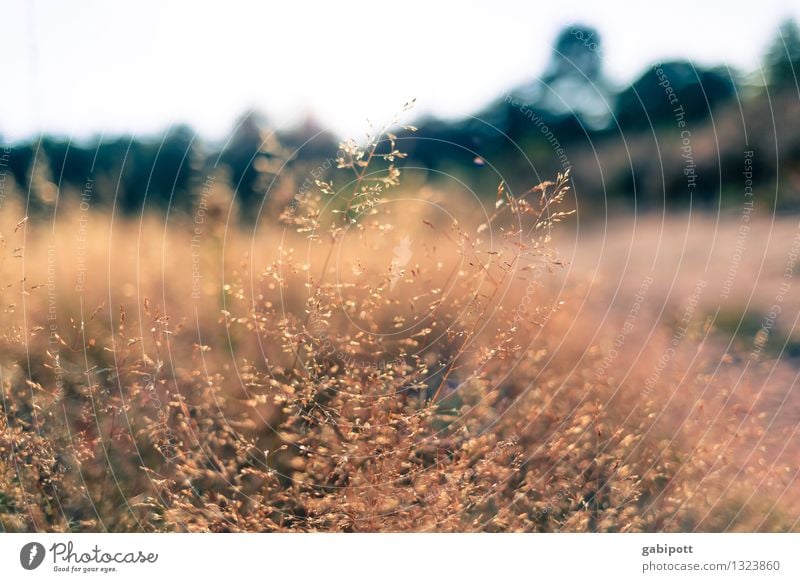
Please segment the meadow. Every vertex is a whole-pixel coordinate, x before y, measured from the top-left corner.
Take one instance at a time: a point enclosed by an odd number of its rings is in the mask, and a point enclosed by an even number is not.
[[[797,377],[797,294],[791,291],[798,249],[798,220],[754,213],[609,216],[605,221],[586,221],[572,195],[568,173],[514,194],[504,184],[478,198],[456,191],[403,183],[402,156],[388,127],[361,143],[344,142],[337,164],[351,178],[338,183],[322,178],[269,219],[239,223],[236,197],[222,181],[207,181],[189,214],[169,216],[146,212],[136,219],[92,206],[92,186],[56,202],[50,218],[28,218],[24,191],[8,184],[0,213],[0,388],[0,525],[4,531],[520,531],[528,532],[793,531],[800,529],[797,434],[800,405],[792,395]]]

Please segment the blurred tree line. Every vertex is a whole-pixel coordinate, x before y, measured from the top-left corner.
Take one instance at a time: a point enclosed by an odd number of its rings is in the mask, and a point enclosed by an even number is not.
[[[430,181],[448,180],[453,174],[491,193],[502,178],[514,191],[570,167],[578,206],[628,205],[639,208],[711,206],[741,199],[745,152],[752,152],[753,180],[771,205],[796,209],[800,203],[800,31],[792,20],[781,25],[760,70],[747,76],[726,67],[701,67],[687,61],[657,62],[627,87],[615,87],[604,75],[602,38],[592,27],[577,24],[563,29],[557,36],[548,68],[537,78],[508,92],[473,117],[456,122],[427,118],[418,122],[419,133],[400,135],[401,148],[411,154],[405,163],[431,170]],[[150,210],[191,213],[209,177],[228,187],[245,221],[265,212],[275,213],[300,189],[305,177],[314,176],[337,149],[338,139],[309,122],[290,131],[274,132],[258,114],[250,111],[240,118],[227,140],[219,144],[205,143],[187,126],[172,127],[159,139],[123,137],[83,145],[51,137],[10,145],[2,169],[27,196],[28,213],[44,212],[54,204],[53,184],[59,196],[79,195],[88,179],[97,182],[92,203],[114,208],[115,212],[135,214]]]
[[[603,45],[599,33],[589,26],[575,25],[562,30],[555,41],[550,64],[543,76],[508,92],[475,116],[456,124],[431,119],[421,123],[421,137],[414,146],[414,159],[419,163],[457,173],[467,171],[487,178],[482,187],[487,192],[500,177],[519,189],[528,187],[532,170],[538,179],[547,179],[558,171],[571,168],[577,203],[587,208],[622,205],[639,209],[704,207],[740,203],[744,186],[745,152],[752,152],[754,180],[768,205],[796,209],[800,203],[800,35],[794,20],[782,24],[758,71],[746,75],[726,67],[703,67],[687,61],[656,62],[628,86],[615,88],[603,74]]]

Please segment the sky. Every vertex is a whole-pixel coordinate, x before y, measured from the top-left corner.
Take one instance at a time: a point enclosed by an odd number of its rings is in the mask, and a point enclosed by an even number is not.
[[[747,71],[756,70],[780,23],[788,17],[800,18],[800,1],[780,0],[743,3],[738,8],[730,1],[673,1],[666,3],[583,0],[458,2],[404,0],[400,2],[246,2],[238,1],[74,0],[0,0],[2,72],[0,91],[0,140],[15,140],[47,132],[75,138],[123,134],[156,135],[175,123],[187,123],[208,139],[219,139],[229,132],[236,118],[247,109],[261,110],[276,127],[284,127],[310,117],[341,135],[361,135],[368,118],[381,122],[411,98],[417,98],[417,113],[453,118],[475,112],[509,88],[537,77],[547,66],[555,37],[562,27],[578,21],[598,28],[603,40],[602,55],[607,76],[619,86],[632,80],[654,62],[681,57],[702,65],[724,64]]]

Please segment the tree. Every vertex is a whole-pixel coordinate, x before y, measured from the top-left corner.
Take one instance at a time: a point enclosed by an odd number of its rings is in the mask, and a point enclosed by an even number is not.
[[[599,32],[593,28],[578,23],[563,29],[556,38],[549,66],[542,77],[536,106],[558,117],[573,116],[594,128],[605,125],[610,116],[607,98],[609,94],[608,85],[603,73],[602,41]]]
[[[770,86],[781,88],[792,86],[797,87],[800,76],[800,30],[796,22],[792,20],[786,20],[780,26],[774,41],[766,56],[767,81]]]
[[[244,216],[255,216],[246,210],[256,210],[265,194],[265,184],[263,166],[259,160],[272,159],[271,143],[275,138],[268,132],[262,129],[266,124],[258,113],[250,111],[240,117],[220,156],[221,161],[230,168],[232,185],[242,208],[246,209]]]
[[[736,88],[734,79],[726,68],[709,69],[699,68],[689,61],[671,61],[650,68],[630,86],[617,95],[615,110],[617,122],[625,129],[640,129],[652,126],[675,125],[676,109],[681,108],[683,120],[700,120],[710,116],[714,108],[735,96]]]

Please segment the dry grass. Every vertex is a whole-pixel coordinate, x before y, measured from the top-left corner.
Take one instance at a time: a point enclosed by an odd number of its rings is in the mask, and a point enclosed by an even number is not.
[[[270,222],[251,233],[227,223],[232,196],[215,183],[201,222],[146,217],[135,224],[96,212],[88,215],[86,249],[78,239],[84,214],[63,201],[55,220],[19,223],[26,213],[8,197],[2,210],[2,309],[0,327],[0,523],[5,531],[777,531],[798,530],[796,404],[789,402],[794,372],[785,365],[724,349],[712,321],[697,307],[682,323],[694,279],[669,318],[659,311],[654,281],[640,301],[641,281],[621,297],[583,271],[567,271],[550,238],[553,225],[569,216],[558,208],[568,191],[567,175],[515,196],[501,186],[481,219],[459,210],[466,202],[438,192],[415,192],[413,202],[386,195],[399,184],[398,152],[388,127],[361,144],[345,143],[339,166],[353,177],[342,183],[320,182],[316,191],[296,199],[282,216],[283,229]],[[653,382],[654,369],[667,352],[671,357]]]

